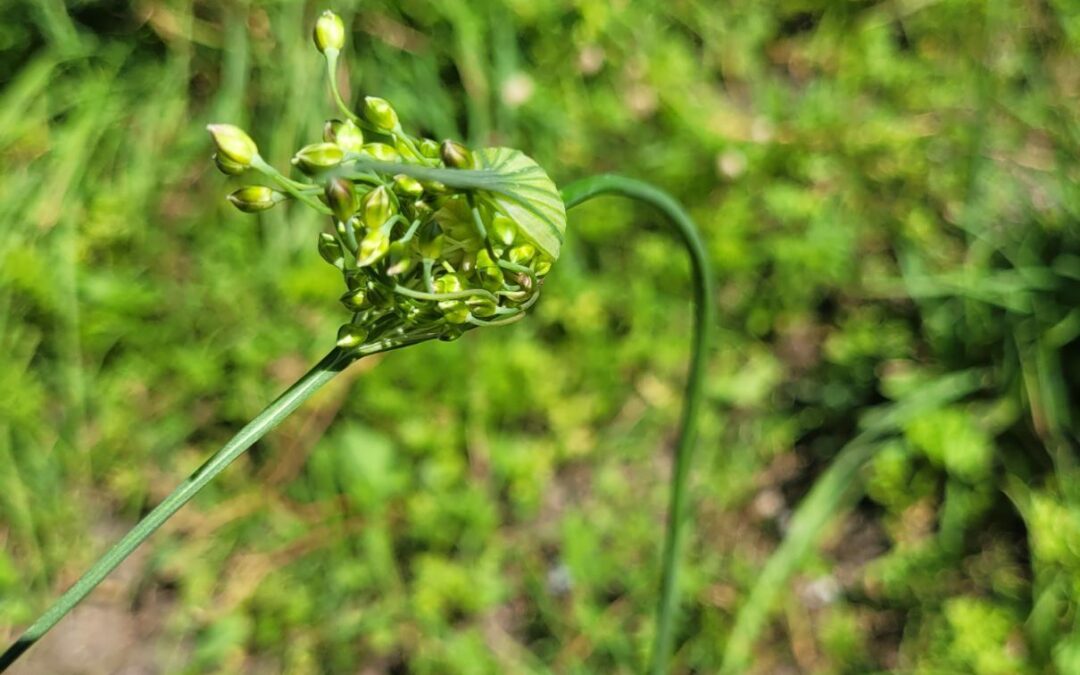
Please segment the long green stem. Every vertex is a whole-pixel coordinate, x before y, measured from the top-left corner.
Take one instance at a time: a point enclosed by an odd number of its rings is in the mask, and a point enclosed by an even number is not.
[[[363,121],[350,109],[343,99],[340,93],[337,80],[337,64],[339,56],[339,50],[330,48],[323,52],[326,60],[329,84],[334,100],[342,114],[355,123],[359,125],[363,125]]]
[[[651,204],[665,214],[675,226],[691,260],[694,292],[694,322],[691,359],[675,454],[665,540],[662,556],[662,572],[656,631],[648,671],[657,675],[666,673],[672,650],[678,601],[679,560],[688,512],[688,479],[696,437],[697,419],[701,404],[707,349],[712,321],[712,288],[707,255],[701,238],[690,216],[670,195],[644,182],[615,175],[602,175],[576,181],[562,190],[562,197],[568,209],[596,197],[608,194],[619,195]]]
[[[5,670],[81,601],[146,539],[233,461],[354,360],[365,354],[405,346],[396,342],[376,344],[348,352],[336,347],[244,427],[224,446],[195,471],[105,554],[70,588],[23,633],[0,657],[0,673]]]
[[[297,188],[296,183],[281,173],[275,168],[256,154],[250,166],[277,183],[281,188],[298,200],[325,215],[332,215],[333,213],[331,209],[310,195]]]

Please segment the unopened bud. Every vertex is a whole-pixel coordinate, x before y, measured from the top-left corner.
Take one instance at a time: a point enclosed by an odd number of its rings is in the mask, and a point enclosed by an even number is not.
[[[426,219],[433,215],[434,211],[433,207],[427,202],[419,199],[412,202],[412,207],[414,215],[414,218]]]
[[[465,323],[469,316],[469,310],[465,303],[460,300],[448,300],[438,302],[438,306],[449,323],[460,324]],[[451,293],[460,292],[463,288],[462,279],[456,274],[445,274],[434,281],[434,289],[436,293]]]
[[[502,288],[504,281],[502,271],[491,257],[486,249],[481,249],[476,254],[475,268],[481,287],[493,292]]]
[[[266,210],[286,199],[286,195],[264,186],[253,185],[240,188],[228,196],[228,200],[238,209],[247,213],[253,213]]]
[[[509,254],[510,261],[516,264],[527,264],[536,254],[535,246],[525,243],[510,249]]]
[[[308,145],[300,149],[292,159],[292,163],[305,173],[312,174],[328,169],[340,164],[344,156],[341,148],[337,144],[324,142]]]
[[[399,154],[392,146],[382,143],[369,143],[362,146],[358,153],[366,155],[378,161],[387,162],[397,162],[400,158]]]
[[[368,330],[361,326],[353,324],[345,324],[339,328],[336,345],[346,349],[356,347],[362,345],[368,336]]]
[[[386,270],[387,274],[391,276],[396,276],[407,274],[414,266],[416,261],[404,242],[396,241],[391,244],[387,255],[388,263]]]
[[[321,257],[327,262],[339,268],[343,268],[344,262],[344,253],[338,240],[332,234],[326,233],[319,233],[318,250]]]
[[[247,170],[247,167],[232,161],[224,157],[218,153],[214,153],[213,158],[215,164],[220,171],[227,175],[239,175],[243,173]]]
[[[357,258],[357,267],[366,267],[371,265],[378,261],[387,254],[390,244],[390,238],[379,229],[370,229],[361,241]]]
[[[496,213],[491,221],[488,231],[494,242],[496,242],[505,246],[510,246],[516,238],[517,231],[517,227],[513,220],[501,213]]]
[[[363,113],[365,118],[380,131],[388,132],[396,130],[399,126],[399,122],[397,114],[389,102],[382,98],[365,96]]]
[[[481,296],[474,296],[465,301],[466,307],[474,316],[482,318],[490,317],[496,315],[497,304],[489,298]]]
[[[553,261],[550,257],[543,253],[540,253],[535,260],[533,266],[535,273],[538,277],[543,277],[549,273],[553,265]]]
[[[438,159],[440,156],[440,150],[439,143],[432,139],[425,138],[421,140],[418,148],[423,156],[430,159]]]
[[[472,160],[471,153],[462,144],[449,140],[444,140],[440,147],[440,155],[442,160],[446,166],[453,168],[467,169],[472,167]]]
[[[370,305],[366,288],[357,288],[347,292],[340,297],[340,301],[349,311],[358,311],[364,309]]]
[[[394,177],[394,187],[395,191],[401,194],[413,197],[418,197],[422,195],[424,191],[423,187],[420,182],[413,178],[404,174],[399,174]]]
[[[244,168],[250,167],[252,162],[258,155],[258,150],[255,143],[248,134],[238,127],[227,124],[209,124],[207,128],[216,147],[218,156],[223,160]]]
[[[429,260],[436,260],[441,256],[444,242],[444,237],[442,229],[436,221],[432,220],[421,226],[418,239],[418,249],[422,257]]]
[[[438,304],[443,313],[444,318],[449,322],[453,324],[463,324],[467,322],[470,314],[468,306],[463,301],[457,300]]]
[[[383,186],[379,186],[366,194],[363,198],[361,204],[361,215],[364,225],[370,230],[377,230],[392,216],[392,205],[388,190]]]
[[[316,22],[313,33],[314,42],[319,51],[325,54],[329,50],[340,51],[344,45],[345,39],[345,27],[340,17],[330,10],[326,10],[320,16]]]
[[[358,207],[358,199],[352,182],[342,177],[336,177],[327,184],[325,191],[326,201],[339,221],[347,221],[356,211]]]
[[[434,280],[434,291],[439,294],[452,293],[463,291],[463,285],[462,280],[458,274],[445,274]]]
[[[360,153],[364,142],[362,130],[350,120],[344,121],[333,119],[327,121],[324,126],[323,137],[324,141],[337,144],[345,153]]]

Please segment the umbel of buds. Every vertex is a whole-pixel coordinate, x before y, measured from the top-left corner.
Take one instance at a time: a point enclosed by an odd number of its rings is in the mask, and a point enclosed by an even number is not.
[[[535,162],[517,151],[505,148],[470,149],[458,142],[407,135],[393,106],[383,98],[366,96],[358,114],[345,104],[336,88],[335,65],[345,42],[345,27],[338,15],[328,11],[318,16],[313,35],[316,47],[325,56],[332,93],[339,106],[338,118],[326,121],[319,141],[301,147],[291,161],[301,175],[290,179],[263,161],[253,140],[240,128],[223,123],[208,126],[216,148],[215,163],[226,175],[259,174],[268,185],[247,185],[227,197],[241,212],[258,213],[285,201],[297,201],[328,217],[327,229],[317,235],[317,253],[342,274],[344,290],[338,301],[351,315],[338,332],[337,346],[351,350],[385,340],[454,339],[473,327],[505,324],[519,320],[538,298],[544,279],[559,255],[565,224],[565,209],[555,185]]]

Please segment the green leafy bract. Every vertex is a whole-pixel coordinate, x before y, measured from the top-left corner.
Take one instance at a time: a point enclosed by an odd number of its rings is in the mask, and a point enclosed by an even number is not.
[[[561,245],[564,238],[566,221],[565,206],[555,184],[536,162],[519,151],[508,148],[482,148],[474,153],[476,169],[495,173],[479,194],[491,207],[507,216],[516,223],[522,233],[541,251],[555,260],[559,257]]]

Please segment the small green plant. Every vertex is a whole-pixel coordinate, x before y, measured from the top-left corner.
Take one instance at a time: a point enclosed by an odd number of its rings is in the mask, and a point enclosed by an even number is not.
[[[693,222],[673,198],[646,183],[610,174],[580,180],[559,191],[544,169],[520,151],[507,148],[469,148],[452,140],[439,141],[407,134],[391,104],[382,98],[365,97],[361,114],[354,113],[338,91],[336,73],[346,31],[341,19],[327,10],[316,21],[313,40],[325,58],[330,88],[342,118],[326,121],[321,141],[298,149],[291,162],[302,178],[289,177],[262,159],[256,143],[244,130],[226,123],[208,126],[216,151],[213,161],[224,174],[260,177],[263,182],[236,189],[227,199],[241,211],[257,213],[293,199],[330,218],[328,231],[317,234],[319,256],[340,271],[345,289],[339,300],[350,314],[329,353],[258,415],[135,526],[36,621],[0,657],[0,672],[8,668],[144,541],[227,466],[327,382],[359,358],[435,339],[453,341],[472,328],[505,325],[521,320],[539,298],[544,279],[561,254],[568,209],[604,194],[621,195],[653,204],[673,221],[691,260],[695,292],[693,351],[676,451],[662,563],[661,594],[649,671],[663,673],[674,642],[679,558],[687,507],[687,481],[695,438],[712,302],[706,253]]]

